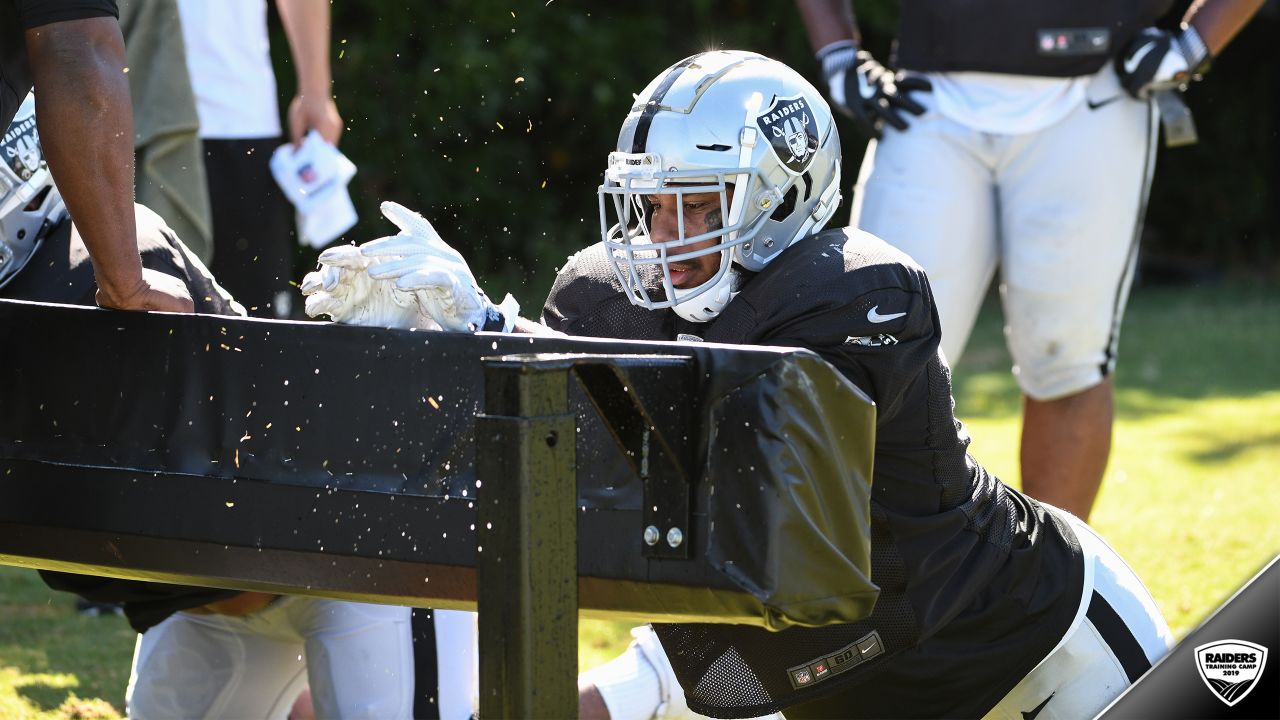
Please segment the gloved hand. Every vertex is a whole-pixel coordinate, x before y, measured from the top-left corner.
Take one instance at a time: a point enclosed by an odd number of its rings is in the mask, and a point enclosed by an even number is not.
[[[384,216],[402,230],[399,234],[366,243],[360,250],[363,256],[375,262],[367,271],[373,280],[394,280],[396,290],[413,295],[422,312],[434,318],[444,329],[463,332],[484,330],[510,332],[518,315],[519,306],[509,294],[500,307],[494,305],[480,288],[466,262],[458,252],[443,241],[428,221],[419,214],[393,202],[385,202],[380,206]]]
[[[308,273],[302,282],[301,291],[306,298],[305,311],[311,317],[327,315],[339,323],[367,326],[380,326],[400,328],[441,329],[431,317],[421,312],[415,299],[409,294],[397,290],[392,280],[376,280],[370,277],[366,270],[378,261],[364,256],[356,246],[345,245],[330,248],[319,254],[319,270]]]
[[[909,92],[927,92],[932,90],[932,84],[922,76],[895,74],[876,61],[868,51],[859,51],[854,41],[846,40],[828,45],[817,53],[835,109],[852,118],[863,132],[875,138],[880,138],[885,122],[900,131],[909,127],[903,112],[919,116],[926,110],[923,106],[910,97]]]
[[[1182,91],[1207,68],[1208,49],[1194,27],[1185,24],[1179,33],[1152,27],[1143,30],[1115,60],[1116,71],[1126,91],[1135,98],[1146,99],[1153,92],[1166,89],[1176,89]]]

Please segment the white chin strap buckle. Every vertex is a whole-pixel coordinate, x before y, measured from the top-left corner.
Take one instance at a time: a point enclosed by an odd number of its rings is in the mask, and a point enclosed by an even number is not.
[[[711,288],[686,301],[677,303],[672,308],[677,315],[690,322],[704,323],[715,319],[737,294],[740,277],[736,269],[730,267]],[[731,263],[731,253],[722,253],[721,263]]]

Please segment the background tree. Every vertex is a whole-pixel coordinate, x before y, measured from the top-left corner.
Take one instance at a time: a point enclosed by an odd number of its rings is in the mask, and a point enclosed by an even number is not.
[[[396,200],[421,211],[470,258],[486,287],[497,295],[516,288],[525,304],[539,303],[565,256],[598,239],[597,186],[632,95],[662,68],[687,55],[713,48],[751,49],[788,62],[820,86],[820,78],[794,6],[788,2],[759,3],[746,0],[689,0],[678,3],[496,2],[492,0],[434,0],[430,3],[345,2],[333,4],[335,89],[349,127],[341,146],[360,168],[351,190],[362,220],[345,238],[359,242],[391,232],[376,210],[381,199]],[[1276,1],[1272,1],[1217,61],[1209,76],[1186,95],[1200,128],[1200,145],[1160,151],[1144,241],[1142,282],[1209,279],[1226,271],[1276,277],[1278,118],[1280,95]],[[861,0],[857,7],[866,45],[879,57],[888,58],[897,20],[898,0]],[[866,141],[842,118],[846,209]],[[277,63],[288,63],[287,48],[275,22],[274,50]],[[313,266],[315,252],[299,249],[297,277]],[[1178,18],[1187,3],[1182,0],[1165,22]]]

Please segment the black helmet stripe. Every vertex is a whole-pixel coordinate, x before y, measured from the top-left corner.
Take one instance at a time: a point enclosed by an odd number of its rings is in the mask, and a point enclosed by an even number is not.
[[[644,153],[647,143],[647,139],[652,121],[658,110],[662,100],[681,74],[703,54],[691,56],[681,61],[672,67],[655,90],[643,110],[639,119],[633,137],[631,153]]]

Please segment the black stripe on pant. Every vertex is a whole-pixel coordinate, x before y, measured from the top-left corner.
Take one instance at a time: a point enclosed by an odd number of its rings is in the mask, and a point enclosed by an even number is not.
[[[1087,618],[1098,631],[1104,641],[1119,661],[1131,683],[1136,682],[1151,666],[1139,642],[1112,606],[1095,590],[1092,596],[1087,612]]]

